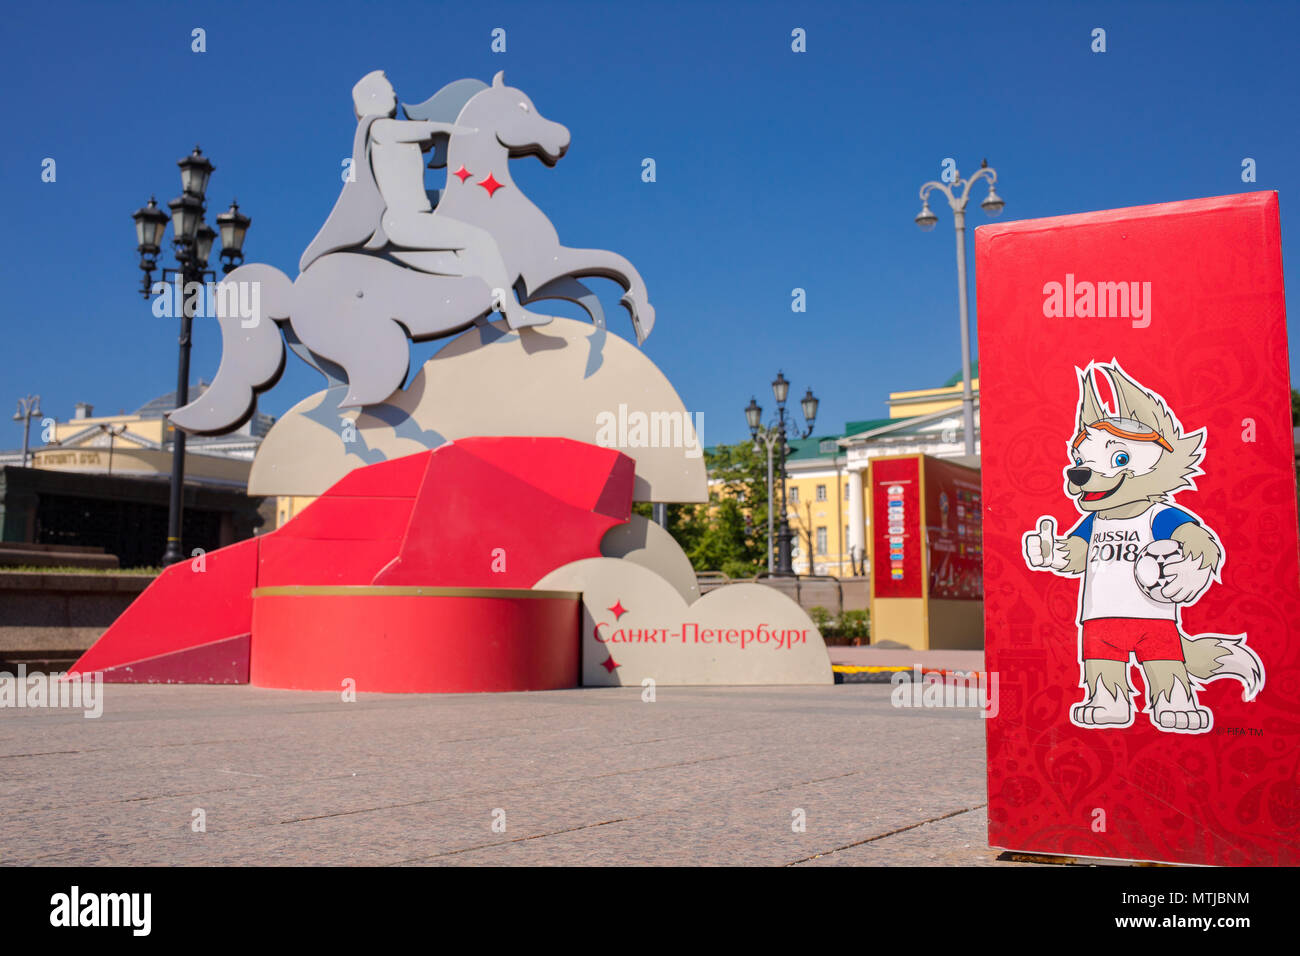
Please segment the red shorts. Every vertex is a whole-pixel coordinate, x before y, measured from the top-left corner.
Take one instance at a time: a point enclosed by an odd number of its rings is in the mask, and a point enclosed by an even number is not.
[[[1082,627],[1082,655],[1084,659],[1098,659],[1128,662],[1131,652],[1139,663],[1154,660],[1184,661],[1181,638],[1176,622],[1169,620],[1133,618],[1099,618],[1084,621]]]

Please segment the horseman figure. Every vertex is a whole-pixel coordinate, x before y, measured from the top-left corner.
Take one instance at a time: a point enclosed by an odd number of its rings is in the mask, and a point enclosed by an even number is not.
[[[219,313],[224,355],[212,385],[194,402],[172,413],[171,422],[188,431],[213,435],[235,429],[253,413],[257,394],[275,385],[284,367],[284,342],[334,384],[348,385],[339,409],[381,403],[404,384],[409,368],[409,338],[419,341],[457,333],[498,310],[511,330],[548,323],[552,317],[525,308],[529,302],[555,297],[578,303],[601,328],[605,321],[598,298],[576,278],[595,275],[619,281],[640,344],[649,333],[655,318],[641,277],[629,261],[612,252],[563,248],[551,223],[514,184],[508,169],[509,158],[532,155],[553,166],[569,147],[568,129],[539,115],[529,98],[497,74],[491,86],[473,79],[457,80],[397,119],[398,99],[382,70],[363,76],[352,91],[356,125],[349,176],[329,217],[301,258],[295,282],[271,266],[254,263],[236,269],[223,281],[259,283],[261,311],[249,321]],[[425,153],[430,168],[448,168],[447,189],[430,193],[424,186]]]

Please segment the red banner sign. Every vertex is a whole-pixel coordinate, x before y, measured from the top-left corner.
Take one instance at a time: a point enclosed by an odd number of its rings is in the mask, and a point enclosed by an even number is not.
[[[987,668],[1000,676],[999,714],[988,722],[990,843],[997,847],[1057,854],[1205,864],[1300,864],[1300,605],[1295,466],[1277,196],[1263,192],[984,227],[976,231],[980,344]]]
[[[929,597],[937,599],[982,599],[982,531],[980,475],[977,470],[939,459],[927,457],[925,463],[926,532],[930,581]]]
[[[875,459],[871,462],[872,504],[871,524],[873,539],[873,563],[872,572],[875,598],[922,598],[922,549],[925,543],[921,530],[920,485],[919,457]]]

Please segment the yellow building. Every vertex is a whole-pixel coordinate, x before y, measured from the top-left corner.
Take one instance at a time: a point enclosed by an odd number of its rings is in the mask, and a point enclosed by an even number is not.
[[[317,500],[317,496],[280,496],[275,499],[275,518],[273,528],[281,527],[312,503]]]
[[[174,432],[164,415],[175,406],[174,393],[168,393],[131,412],[97,416],[91,404],[77,403],[72,417],[61,421],[51,416],[31,418],[27,458],[19,448],[0,452],[0,541],[99,548],[118,557],[123,567],[155,567],[161,556],[167,533]],[[247,497],[247,483],[255,451],[274,420],[258,414],[235,433],[219,436],[186,436],[182,546],[213,550],[271,528],[275,515],[271,501]],[[207,386],[201,382],[189,391],[195,397]]]
[[[865,573],[868,533],[865,471],[872,456],[919,453],[958,460],[978,467],[978,366],[972,367],[972,389],[976,411],[976,458],[970,462],[965,457],[961,408],[963,385],[960,372],[939,387],[889,393],[889,418],[847,422],[843,432],[790,441],[791,454],[787,456],[787,513],[794,538],[792,564],[796,573],[846,577]]]
[[[963,383],[961,374],[957,373],[942,386],[935,388],[890,393],[889,404],[890,418],[907,418],[920,416],[959,407],[963,396]],[[978,401],[979,380],[978,375],[978,362],[972,365],[972,395]]]
[[[49,416],[32,420],[30,466],[42,469],[133,477],[170,477],[172,466],[172,443],[175,431],[164,415],[175,407],[174,393],[168,393],[129,413],[95,415],[93,405],[77,402],[72,418],[61,421]],[[185,482],[216,487],[245,488],[255,451],[274,419],[257,413],[235,433],[218,436],[186,436]],[[0,453],[0,464],[21,464],[21,451]],[[197,397],[207,386],[201,381],[190,389],[191,398]]]
[[[860,558],[849,549],[852,487],[846,469],[845,451],[839,444],[845,434],[853,432],[855,426],[864,426],[877,423],[858,422],[848,424],[845,433],[812,437],[790,441],[791,452],[786,458],[787,478],[786,489],[788,518],[793,535],[792,564],[796,573],[840,576],[856,576],[860,571]],[[779,508],[779,497],[773,501]]]

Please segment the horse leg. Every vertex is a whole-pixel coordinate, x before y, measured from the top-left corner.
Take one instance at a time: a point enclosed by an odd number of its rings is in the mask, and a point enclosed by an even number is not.
[[[478,276],[435,276],[410,273],[382,287],[380,291],[384,311],[403,325],[413,340],[420,341],[438,337],[468,327],[476,319],[490,312],[493,306],[493,294],[488,285]]]
[[[381,403],[401,387],[409,370],[410,344],[404,329],[399,323],[386,316],[373,314],[360,321],[350,315],[348,320],[323,323],[295,320],[294,327],[304,345],[315,353],[343,368],[346,373],[348,390],[339,408],[351,408]]]
[[[422,214],[407,221],[393,222],[394,229],[401,225],[400,243],[415,249],[452,249],[456,251],[458,267],[465,277],[479,277],[489,288],[489,309],[499,308],[511,329],[548,324],[553,317],[528,310],[516,300],[513,291],[515,277],[508,269],[496,240],[487,230],[451,217]],[[391,213],[384,218],[387,225],[392,217]],[[390,231],[390,239],[396,234]]]
[[[556,247],[535,272],[542,273],[536,283],[532,272],[526,277],[529,288],[538,288],[562,276],[575,277],[596,276],[610,279],[619,283],[626,291],[620,301],[630,314],[639,344],[643,343],[652,330],[655,319],[655,310],[649,302],[647,289],[638,271],[627,259],[616,253],[605,250]]]
[[[358,407],[382,402],[401,386],[409,369],[410,347],[406,332],[385,305],[384,296],[373,291],[383,288],[384,272],[395,270],[391,264],[369,257],[343,253],[321,258],[294,283],[297,294],[293,327],[304,347],[341,367],[347,374],[348,390],[340,408]],[[332,268],[320,268],[332,261]]]
[[[547,283],[530,294],[521,295],[521,300],[527,304],[546,299],[559,299],[572,302],[584,310],[598,329],[605,329],[606,323],[603,307],[598,297],[581,283],[569,276],[562,276]]]

